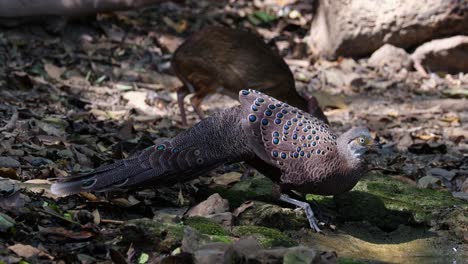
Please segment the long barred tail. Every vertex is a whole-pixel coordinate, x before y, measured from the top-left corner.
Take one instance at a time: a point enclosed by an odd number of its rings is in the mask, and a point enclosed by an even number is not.
[[[103,166],[88,174],[58,178],[51,187],[51,191],[57,195],[68,195],[83,192],[100,192],[118,188],[130,188],[149,183],[161,184],[187,180],[200,175],[226,162],[234,162],[253,155],[247,146],[245,137],[240,122],[242,115],[239,107],[235,107],[203,120],[195,126],[171,139],[158,140],[157,144],[144,150],[140,153],[130,158],[118,161],[112,164]]]

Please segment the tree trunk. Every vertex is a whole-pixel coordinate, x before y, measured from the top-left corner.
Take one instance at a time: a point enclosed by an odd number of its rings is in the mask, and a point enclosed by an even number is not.
[[[336,58],[337,56],[362,57],[370,54],[386,43],[403,48],[412,48],[432,39],[455,35],[468,33],[468,0],[353,0],[319,0],[317,11],[312,23],[308,43],[314,53],[321,57]]]

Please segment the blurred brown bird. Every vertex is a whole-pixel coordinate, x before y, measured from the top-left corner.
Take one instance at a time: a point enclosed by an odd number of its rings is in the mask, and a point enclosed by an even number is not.
[[[183,84],[178,90],[178,103],[183,124],[187,125],[186,115],[183,101],[186,95],[194,92],[191,103],[196,113],[203,119],[204,115],[200,107],[202,101],[208,94],[219,92],[230,96],[236,99],[240,90],[248,88],[257,90],[299,108],[328,123],[327,119],[320,108],[316,98],[306,94],[302,96],[296,91],[294,77],[288,66],[283,59],[266,45],[261,37],[245,31],[219,26],[208,26],[190,36],[175,52],[172,59],[172,68]]]

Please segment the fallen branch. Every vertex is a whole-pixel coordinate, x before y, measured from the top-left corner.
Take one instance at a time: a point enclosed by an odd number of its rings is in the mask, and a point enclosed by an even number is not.
[[[0,17],[17,17],[40,16],[48,15],[69,16],[76,16],[104,12],[133,9],[133,8],[137,8],[168,1],[166,0],[83,0],[79,1],[67,0],[63,0],[59,1],[55,0],[24,0],[20,1],[0,0]]]

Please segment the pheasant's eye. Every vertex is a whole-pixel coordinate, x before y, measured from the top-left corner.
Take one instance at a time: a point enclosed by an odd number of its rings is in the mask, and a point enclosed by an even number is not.
[[[359,138],[359,143],[362,144],[366,143],[365,142],[365,139],[362,137]]]

